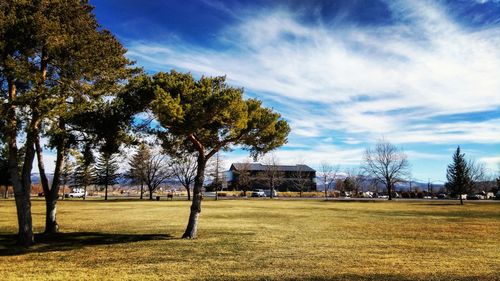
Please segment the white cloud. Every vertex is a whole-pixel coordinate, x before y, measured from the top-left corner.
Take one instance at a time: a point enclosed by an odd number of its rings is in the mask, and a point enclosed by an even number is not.
[[[382,134],[396,138],[398,142],[427,142],[440,143],[471,142],[500,142],[500,131],[490,129],[498,124],[498,119],[479,123],[473,121],[464,123],[430,122],[429,118],[445,115],[496,110],[500,109],[500,48],[500,28],[492,28],[475,31],[466,30],[451,20],[439,6],[422,2],[395,2],[391,3],[391,11],[410,24],[400,24],[389,27],[345,27],[304,24],[292,13],[282,10],[254,14],[241,20],[239,24],[226,29],[221,34],[221,42],[231,47],[222,51],[179,44],[134,43],[129,46],[129,56],[153,65],[155,69],[167,70],[174,68],[192,71],[198,74],[227,75],[231,82],[259,95],[283,105],[285,117],[291,122],[294,134],[305,137],[320,137],[324,131],[339,130],[349,133],[363,133],[366,140]],[[321,104],[311,112],[309,104]]]

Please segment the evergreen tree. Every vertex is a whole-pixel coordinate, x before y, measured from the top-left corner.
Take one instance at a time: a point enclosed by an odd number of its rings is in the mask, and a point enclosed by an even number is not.
[[[18,243],[29,247],[33,242],[30,195],[31,187],[31,172],[36,155],[46,202],[46,233],[57,232],[58,226],[55,218],[62,163],[68,148],[76,145],[77,140],[87,139],[92,125],[98,124],[87,115],[94,113],[107,105],[105,96],[115,96],[128,80],[137,73],[137,69],[131,68],[131,63],[125,56],[126,50],[110,32],[99,25],[92,11],[93,7],[85,0],[54,1],[50,0],[28,1],[5,0],[0,2],[0,75],[1,87],[0,104],[4,105],[0,110],[0,116],[6,116],[0,122],[0,135],[4,135],[9,148],[10,175],[12,184],[15,190],[19,229]],[[49,146],[56,150],[56,162],[53,181],[50,186],[45,171],[41,141],[42,132],[50,139]],[[115,134],[116,121],[131,116],[128,110],[113,110],[119,114],[93,114],[101,120],[110,121],[115,127],[108,126],[105,132],[111,135]],[[22,166],[18,162],[18,144],[20,140],[25,141],[22,145],[26,148]],[[84,122],[73,122],[74,115],[85,116]],[[138,107],[139,103],[123,103],[122,108]],[[83,138],[75,137],[74,132],[85,131]]]
[[[71,160],[69,156],[70,155],[65,155],[63,163],[61,170],[60,179],[62,186],[62,199],[64,199],[65,193],[65,187],[72,184],[73,177],[72,176],[75,170],[75,165]]]
[[[461,153],[459,145],[456,151],[453,156],[453,162],[448,165],[447,172],[447,178],[446,189],[454,195],[458,195],[460,199],[460,204],[463,205],[462,195],[466,194],[472,190],[473,186],[473,181],[471,177],[471,171],[469,166],[465,158],[465,154]]]
[[[93,167],[94,159],[92,152],[89,145],[87,145],[83,153],[84,154],[77,155],[76,160],[77,165],[75,169],[73,174],[72,181],[73,187],[84,187],[84,200],[86,196],[87,187],[95,182],[95,171]]]
[[[189,73],[179,73],[174,70],[169,73],[157,73],[154,77],[146,90],[156,93],[156,97],[152,105],[152,110],[155,114],[162,128],[157,133],[163,143],[163,147],[173,156],[184,151],[197,154],[197,170],[193,188],[191,210],[188,223],[183,238],[196,238],[198,221],[201,210],[202,190],[206,165],[209,159],[221,150],[228,150],[234,146],[240,146],[249,150],[251,155],[255,158],[283,145],[287,141],[287,137],[290,130],[288,123],[277,113],[271,109],[263,107],[261,101],[254,99],[243,100],[243,89],[231,87],[226,82],[226,77],[201,77],[198,81]]]
[[[132,180],[132,183],[136,184],[140,184],[141,188],[140,193],[140,199],[143,199],[144,189],[144,185],[146,181],[147,165],[148,161],[151,157],[151,153],[149,148],[145,143],[141,143],[138,148],[136,153],[133,155],[129,161],[129,169],[126,174],[126,177]]]
[[[120,176],[118,172],[119,166],[117,162],[116,155],[107,152],[103,152],[97,160],[95,167],[96,176],[95,179],[95,184],[100,186],[104,186],[105,192],[105,201],[108,197],[108,186],[117,184]]]

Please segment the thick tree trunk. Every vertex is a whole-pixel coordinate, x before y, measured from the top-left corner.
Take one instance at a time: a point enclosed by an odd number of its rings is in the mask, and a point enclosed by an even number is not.
[[[105,184],[105,202],[108,198],[108,186],[109,185]]]
[[[15,197],[17,213],[19,229],[18,233],[17,244],[23,246],[29,246],[34,244],[34,237],[32,227],[31,204],[29,191],[22,193],[15,193]]]
[[[459,194],[460,201],[460,205],[463,205],[463,201],[462,194]]]
[[[194,183],[192,202],[191,206],[191,210],[187,227],[182,237],[188,239],[195,239],[197,236],[197,228],[199,216],[201,212],[201,207],[202,195],[201,191],[203,186],[205,169],[206,165],[206,161],[205,156],[200,152],[198,156],[198,161],[197,172]]]
[[[59,233],[59,226],[56,220],[57,204],[57,198],[47,198],[46,196],[46,214],[45,229],[44,233],[49,234]]]
[[[38,132],[35,138],[35,144],[41,183],[43,188],[46,205],[46,212],[45,229],[44,233],[49,234],[53,234],[58,232],[59,226],[56,220],[56,215],[57,209],[56,207],[58,199],[59,187],[60,170],[62,165],[64,152],[63,153],[64,145],[58,145],[57,150],[56,164],[54,172],[54,176],[51,189],[49,186],[49,182],[45,172],[43,157],[43,153]]]
[[[23,172],[22,179],[20,176],[18,159],[17,136],[17,128],[16,107],[14,103],[16,99],[16,87],[12,79],[8,79],[8,95],[9,105],[6,118],[7,122],[6,139],[8,147],[8,166],[10,178],[13,186],[14,194],[16,205],[19,229],[18,233],[17,244],[24,246],[29,246],[34,243],[34,239],[32,227],[31,206],[30,197],[31,187],[30,174],[33,157],[29,163],[24,163]],[[28,176],[25,175],[27,170],[29,170]],[[33,146],[33,141],[30,145]],[[26,145],[30,144],[28,141]],[[28,150],[26,154],[28,157]]]
[[[187,200],[190,201],[191,199],[191,193],[189,185],[187,188],[186,186],[187,194]]]
[[[149,200],[153,200],[153,193],[152,188],[148,187],[149,191]]]
[[[144,187],[144,185],[142,181],[141,182],[140,199],[142,200],[143,199]]]

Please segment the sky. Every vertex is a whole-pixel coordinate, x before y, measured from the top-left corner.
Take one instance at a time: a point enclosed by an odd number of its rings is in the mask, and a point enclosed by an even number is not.
[[[174,69],[192,73],[197,77],[226,75],[230,84],[245,89],[245,96],[259,99],[280,113],[291,125],[292,130],[287,144],[274,153],[282,164],[292,164],[301,162],[317,169],[322,162],[340,165],[346,169],[360,165],[366,148],[371,147],[379,140],[384,139],[402,148],[407,155],[412,167],[412,178],[423,181],[443,181],[454,150],[459,144],[466,156],[485,163],[491,173],[498,171],[500,161],[500,0],[396,1],[373,0],[289,1],[255,0],[250,1],[186,0],[90,0],[100,25],[112,31],[128,50],[126,55],[149,73]],[[249,153],[237,149],[224,155],[227,164],[244,159]]]

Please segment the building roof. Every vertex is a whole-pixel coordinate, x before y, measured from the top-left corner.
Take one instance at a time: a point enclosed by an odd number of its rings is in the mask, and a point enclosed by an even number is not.
[[[231,170],[239,170],[260,171],[264,171],[269,168],[266,167],[270,166],[272,165],[265,165],[258,163],[233,163],[231,166]],[[287,172],[316,172],[315,170],[310,167],[306,165],[276,165],[276,169],[280,171]]]

